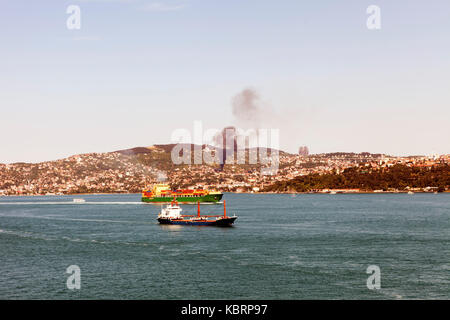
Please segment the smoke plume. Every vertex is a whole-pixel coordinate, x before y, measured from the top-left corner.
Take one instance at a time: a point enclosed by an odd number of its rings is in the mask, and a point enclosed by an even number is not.
[[[240,125],[249,126],[255,129],[259,127],[262,115],[263,115],[263,108],[262,110],[259,94],[255,90],[248,88],[242,91],[235,96],[232,100],[232,113],[235,118]]]
[[[269,127],[270,123],[277,122],[277,115],[268,107],[262,101],[257,91],[250,88],[246,88],[234,96],[231,102],[232,112],[238,129],[233,126],[227,126],[213,138],[213,145],[217,148],[222,149],[222,157],[220,157],[220,167],[222,171],[228,158],[240,161],[234,158],[239,157],[237,154],[238,148],[244,150],[253,146],[251,151],[248,149],[252,154],[252,158],[256,158],[256,152],[262,147],[259,143],[259,130],[264,126]],[[250,146],[250,139],[252,139],[252,143]],[[245,152],[243,158],[245,161]]]
[[[234,155],[237,150],[237,139],[238,137],[235,126],[224,127],[224,129],[214,137],[214,145],[222,150],[222,155],[220,161],[220,167],[222,171],[227,158],[228,155]]]

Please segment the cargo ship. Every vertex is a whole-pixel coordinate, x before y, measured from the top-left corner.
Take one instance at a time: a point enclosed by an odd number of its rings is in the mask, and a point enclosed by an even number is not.
[[[181,214],[182,209],[174,199],[171,203],[164,208],[162,208],[160,213],[157,219],[160,224],[181,225],[208,226],[228,227],[232,226],[237,218],[236,214],[230,217],[226,214],[226,207],[225,200],[223,203],[224,207],[224,211],[223,215],[200,215],[200,202],[197,203],[198,205],[197,215],[185,215]]]
[[[222,199],[223,195],[221,192],[205,190],[196,190],[192,189],[178,190],[171,190],[170,186],[165,184],[156,184],[149,190],[143,190],[142,195],[142,202],[157,203],[166,203],[171,202],[174,198],[180,203],[212,202],[210,203],[218,202]]]

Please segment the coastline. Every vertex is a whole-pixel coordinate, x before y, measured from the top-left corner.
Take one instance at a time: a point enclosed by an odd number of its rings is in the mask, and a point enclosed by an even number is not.
[[[307,194],[311,195],[313,194],[320,195],[353,194],[408,194],[409,191],[396,191],[398,192],[390,191],[376,191],[355,191],[347,192],[339,191],[335,193],[327,192],[225,192],[223,193],[238,194],[252,194],[256,195],[261,194],[274,194],[297,195]],[[134,194],[138,195],[142,193],[122,192],[114,192],[110,193],[84,193],[62,194],[37,194],[15,195],[0,195],[0,198],[5,197],[42,197],[46,196],[50,197],[57,196],[79,196],[102,195],[109,195],[130,194]],[[426,191],[413,191],[414,194],[450,194],[450,190],[440,192]]]

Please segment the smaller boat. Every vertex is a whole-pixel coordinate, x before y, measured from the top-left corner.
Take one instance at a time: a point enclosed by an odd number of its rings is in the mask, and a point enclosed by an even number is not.
[[[224,211],[223,215],[200,215],[200,202],[197,203],[198,205],[197,215],[182,215],[182,208],[178,204],[175,198],[171,203],[164,208],[162,208],[160,213],[158,216],[158,221],[160,224],[183,225],[210,226],[214,226],[227,227],[232,226],[237,218],[236,214],[231,217],[227,216],[226,210],[226,206],[225,201],[223,202],[224,206]]]
[[[83,203],[87,202],[83,199],[79,198],[77,198],[73,199],[73,202],[76,203]]]
[[[409,196],[410,195],[414,195],[414,192],[410,191],[408,191]]]

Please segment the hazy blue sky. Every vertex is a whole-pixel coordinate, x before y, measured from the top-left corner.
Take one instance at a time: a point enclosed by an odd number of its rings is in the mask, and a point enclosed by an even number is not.
[[[389,153],[397,155],[414,154],[450,153],[450,0],[388,0],[345,0],[341,1],[191,0],[168,1],[134,0],[10,1],[0,0],[0,134],[1,140],[0,163],[23,161],[32,162],[56,159],[79,153],[112,151],[124,148],[170,142],[171,133],[178,128],[192,129],[194,120],[202,120],[206,128],[219,128],[236,123],[231,111],[231,98],[245,88],[250,87],[258,91],[267,111],[263,125],[281,129],[281,149],[296,151],[299,145],[308,145],[313,153],[341,151],[363,151]],[[81,30],[68,30],[66,9],[71,3],[81,7]],[[366,8],[373,3],[381,8],[381,30],[368,30]]]

